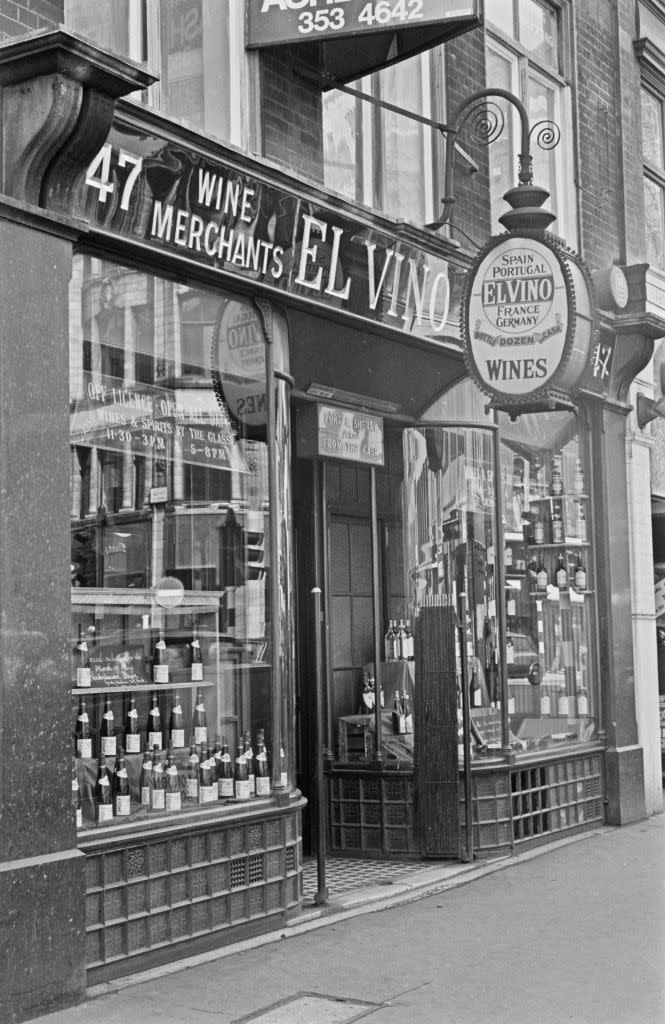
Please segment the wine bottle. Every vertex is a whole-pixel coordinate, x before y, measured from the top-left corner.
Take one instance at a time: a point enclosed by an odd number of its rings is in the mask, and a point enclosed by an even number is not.
[[[529,485],[530,498],[538,498],[543,496],[543,485],[542,468],[540,460],[536,458],[531,464],[530,470]]]
[[[115,816],[126,816],[130,814],[130,793],[128,776],[124,758],[124,753],[123,748],[119,748],[116,759],[114,775],[114,800]]]
[[[247,767],[250,797],[255,796],[255,783],[254,760],[253,747],[252,749],[250,733],[246,731],[244,741],[244,754]]]
[[[169,680],[169,668],[167,660],[167,652],[164,631],[160,629],[154,651],[153,664],[153,681],[158,684],[168,684]]]
[[[98,771],[95,789],[96,815],[96,820],[99,825],[113,819],[113,802],[111,781],[105,761],[104,756],[100,755],[98,762]]]
[[[169,730],[170,736],[170,743],[173,748],[183,748],[185,745],[185,739],[184,720],[180,698],[177,692],[173,697],[171,706]]]
[[[193,716],[192,729],[194,736],[195,744],[206,746],[208,741],[207,723],[205,705],[203,699],[202,691],[199,689],[197,692]]]
[[[171,749],[169,748],[166,755],[165,804],[165,810],[168,812],[176,812],[182,810],[180,785],[177,765]]]
[[[263,737],[262,730],[259,734],[257,742],[257,754],[255,760],[255,789],[257,797],[270,796],[270,778],[267,753]]]
[[[141,788],[141,804],[146,807],[151,807],[152,801],[151,797],[152,787],[152,759],[150,751],[146,750],[143,756],[143,761],[141,769],[141,778],[140,782]]]
[[[545,532],[543,516],[540,508],[537,513],[534,525],[534,542],[539,545],[544,543],[545,539]]]
[[[398,660],[407,660],[407,642],[406,631],[404,625],[404,621],[400,618],[397,631],[397,644]]]
[[[405,626],[407,642],[407,660],[414,660],[415,655],[414,646],[414,637],[410,627],[410,620],[407,620]]]
[[[574,579],[575,587],[578,591],[582,591],[586,590],[586,581],[587,579],[585,567],[580,557],[579,557],[576,565]]]
[[[83,628],[80,623],[78,626],[78,638],[75,651],[76,655],[76,687],[91,687],[91,669],[87,642],[83,634]]]
[[[413,731],[413,717],[411,705],[407,691],[405,689],[402,694],[402,704],[404,712],[404,730],[406,734],[411,734]]]
[[[563,494],[562,456],[559,454],[553,456],[552,461],[551,484],[550,490],[552,495],[556,496]]]
[[[72,777],[71,784],[72,794],[71,801],[77,830],[82,828],[83,824],[82,817],[82,805],[80,791],[75,761],[72,766]]]
[[[392,726],[393,734],[397,735],[405,733],[404,713],[401,702],[399,691],[395,691],[394,696],[392,714]]]
[[[556,544],[563,542],[563,524],[561,512],[561,506],[559,502],[552,502],[552,542]]]
[[[234,773],[228,746],[226,740],[222,737],[220,760],[218,766],[217,782],[218,784],[218,798],[228,798],[234,796]]]
[[[217,785],[215,765],[213,755],[208,747],[204,755],[202,751],[199,769],[199,803],[207,803],[211,802],[217,798]]]
[[[284,788],[288,788],[288,770],[285,752],[283,746],[280,745],[279,763],[280,765],[280,786]]]
[[[136,701],[134,697],[130,697],[129,707],[127,713],[125,725],[125,750],[127,754],[133,754],[140,753],[140,729],[138,713],[136,706]]]
[[[551,709],[551,703],[550,696],[544,692],[541,697],[540,704],[540,711],[542,717],[549,717]]]
[[[584,494],[585,485],[584,482],[584,475],[581,461],[579,457],[576,458],[575,481],[575,492],[579,495]]]
[[[584,717],[588,715],[588,697],[586,689],[582,688],[578,690],[577,707],[577,712],[579,716]]]
[[[90,723],[85,700],[80,699],[75,731],[77,756],[81,758],[92,758],[92,743]]]
[[[583,501],[579,501],[577,504],[576,529],[577,536],[581,542],[586,542],[587,536],[586,518]]]
[[[512,638],[508,635],[506,642],[506,664],[515,664],[515,649],[514,644]]]
[[[190,745],[189,754],[187,765],[186,792],[187,799],[195,803],[199,803],[199,773],[200,761],[195,745]]]
[[[537,568],[536,579],[536,586],[538,590],[543,591],[547,590],[548,580],[547,572],[541,555],[541,557]]]
[[[393,647],[394,625],[393,620],[389,620],[389,626],[384,637],[384,652],[386,661],[391,661],[393,658]]]
[[[249,782],[247,765],[245,759],[245,750],[243,741],[239,741],[238,746],[238,751],[235,763],[234,772],[234,794],[237,799],[249,799],[250,794],[249,789]]]
[[[110,698],[108,696],[105,701],[105,708],[102,716],[102,720],[100,732],[100,751],[102,756],[116,757],[116,739],[114,714]]]
[[[159,757],[159,748],[156,744],[153,748],[152,766],[152,780],[151,803],[151,808],[155,810],[165,810],[165,786],[166,782],[165,777],[164,766]]]
[[[192,638],[190,642],[190,680],[193,682],[201,682],[203,679],[203,667],[201,650],[197,627],[198,626],[194,625]]]
[[[565,687],[565,683],[562,682],[558,699],[558,715],[562,717],[567,717],[569,712],[569,702]]]
[[[151,706],[148,713],[148,717],[146,735],[146,740],[148,748],[161,750],[162,746],[162,734],[161,717],[157,695],[153,693],[151,699]]]
[[[568,583],[568,576],[563,554],[559,554],[558,565],[556,572],[556,585],[559,590],[567,589]]]

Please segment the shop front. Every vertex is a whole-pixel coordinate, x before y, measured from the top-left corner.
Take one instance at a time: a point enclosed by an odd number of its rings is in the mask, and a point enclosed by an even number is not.
[[[443,237],[390,220],[172,124],[160,115],[116,100],[151,81],[145,73],[59,30],[3,47],[3,246],[16,255],[0,276],[6,327],[1,354],[3,505],[0,594],[3,633],[2,866],[7,913],[24,931],[7,956],[5,993],[29,1009],[76,999],[84,985],[272,929],[300,910],[303,850],[345,855],[471,858],[511,850],[605,820],[606,800],[618,821],[639,817],[640,781],[632,699],[622,681],[632,648],[615,649],[599,638],[622,634],[611,597],[625,576],[603,508],[626,497],[606,473],[621,445],[622,389],[636,367],[635,346],[612,337],[613,374],[598,382],[589,333],[584,353],[567,332],[566,365],[579,368],[577,400],[537,410],[489,410],[464,358],[459,321],[471,258]],[[40,968],[41,941],[49,944],[48,970]]]

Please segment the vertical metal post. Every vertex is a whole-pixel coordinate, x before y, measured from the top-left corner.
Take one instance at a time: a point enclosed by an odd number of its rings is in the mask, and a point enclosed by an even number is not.
[[[509,738],[508,695],[506,660],[506,628],[504,550],[504,537],[502,515],[502,506],[503,496],[501,486],[500,443],[499,430],[493,432],[493,454],[495,485],[496,541],[495,569],[496,597],[496,617],[498,640],[496,649],[498,654],[499,690],[501,697],[502,754],[506,755],[511,753]],[[498,416],[495,412],[495,423]]]
[[[473,829],[471,763],[470,728],[470,706],[468,660],[468,636],[467,631],[468,601],[466,592],[459,595],[459,605],[460,623],[458,628],[460,655],[462,701],[463,749],[463,775],[465,802],[465,820],[466,842],[462,858],[467,861],[473,861]]]
[[[378,523],[376,493],[376,473],[375,466],[370,466],[371,532],[372,562],[372,591],[374,638],[375,692],[375,762],[380,765],[382,761],[382,742],[381,695],[382,689],[381,666],[380,604],[379,598],[380,590],[378,537]]]
[[[313,598],[316,692],[316,768],[317,830],[317,892],[314,898],[316,905],[327,902],[326,871],[325,859],[326,847],[326,803],[323,746],[324,741],[323,714],[324,701],[321,650],[321,589],[317,586],[312,589]]]
[[[279,531],[280,509],[276,452],[275,401],[275,362],[271,331],[268,327],[268,319],[272,313],[270,304],[256,297],[253,302],[258,311],[265,344],[265,371],[269,507],[270,567],[270,594],[271,606],[270,625],[271,647],[272,703],[273,724],[271,768],[273,790],[282,792],[280,748],[285,745],[289,785],[292,773],[293,753],[288,749],[287,738],[283,734],[282,712],[281,637],[279,559],[280,555]]]

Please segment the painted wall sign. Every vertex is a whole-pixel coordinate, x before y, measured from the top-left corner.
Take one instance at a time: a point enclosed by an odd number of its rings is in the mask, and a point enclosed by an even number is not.
[[[463,297],[463,337],[467,362],[471,373],[484,391],[505,404],[519,404],[558,393],[573,393],[588,365],[595,326],[595,316],[590,279],[577,256],[544,232],[542,237],[507,235],[492,238],[477,257],[469,273]]]
[[[155,250],[179,254],[232,279],[259,282],[318,305],[339,310],[410,333],[436,337],[451,327],[449,263],[435,252],[428,252],[337,209],[286,191],[230,163],[223,164],[155,135],[118,123],[88,169],[83,209],[77,211],[98,227],[116,235],[137,240]]]
[[[298,42],[322,41],[352,35],[374,34],[388,30],[421,29],[430,26],[444,26],[447,21],[474,16],[477,4],[468,0],[274,0],[273,0],[247,0],[248,47],[262,47]]]
[[[318,435],[318,452],[319,456],[380,466],[384,464],[384,451],[383,420],[379,417],[372,415],[360,410],[353,410],[318,404],[317,409]]]

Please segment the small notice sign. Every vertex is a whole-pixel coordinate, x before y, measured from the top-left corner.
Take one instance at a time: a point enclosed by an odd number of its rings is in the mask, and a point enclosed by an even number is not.
[[[355,411],[333,406],[318,405],[318,454],[322,457],[329,457],[380,466],[384,464],[383,420],[379,417],[362,411]]]
[[[144,652],[142,647],[129,646],[112,651],[93,651],[90,655],[91,679],[92,687],[127,687],[144,685],[149,682],[146,672]]]

